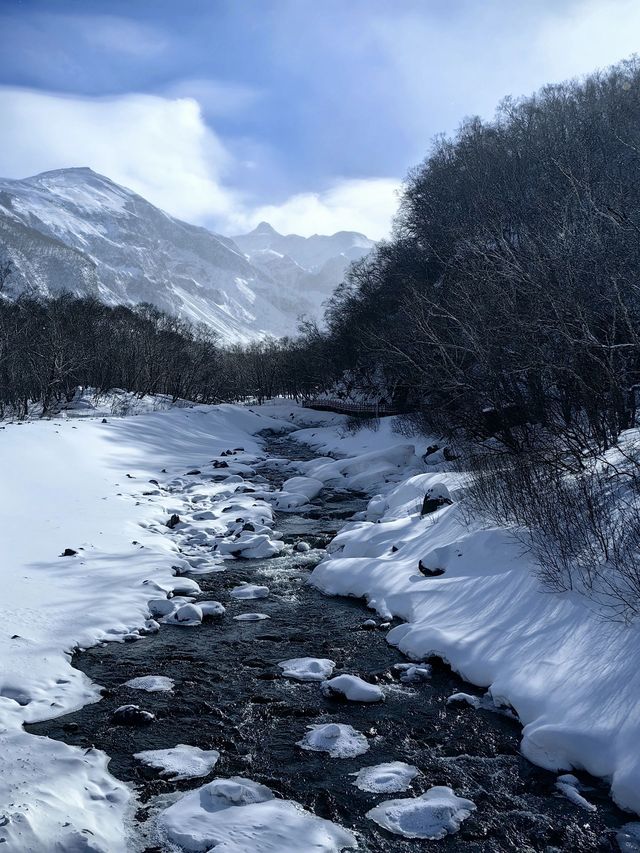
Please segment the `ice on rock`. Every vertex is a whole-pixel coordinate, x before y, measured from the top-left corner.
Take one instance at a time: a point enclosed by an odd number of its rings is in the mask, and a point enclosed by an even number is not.
[[[328,752],[331,758],[351,758],[364,753],[370,748],[366,737],[350,725],[334,723],[310,725],[308,731],[297,745],[308,751]]]
[[[225,853],[299,853],[306,850],[312,850],[318,853],[335,853],[358,846],[354,835],[340,826],[307,812],[298,804],[290,801],[275,799],[269,788],[242,777],[233,777],[229,779],[217,779],[198,789],[190,792],[160,814],[158,820],[159,827],[171,843],[186,851],[207,851],[215,849]]]
[[[177,604],[174,600],[165,598],[153,599],[148,601],[147,605],[152,616],[157,617],[163,617],[172,613],[176,609]]]
[[[166,749],[145,750],[134,754],[134,758],[148,765],[161,771],[161,775],[169,777],[173,781],[202,777],[208,775],[216,764],[220,756],[219,752],[215,750],[204,750],[200,748],[184,744],[179,744],[174,747]]]
[[[270,593],[269,588],[265,586],[254,585],[250,584],[245,584],[241,586],[233,588],[229,594],[234,598],[240,600],[247,600],[260,599],[268,597]]]
[[[200,588],[197,582],[189,578],[183,577],[176,577],[171,580],[171,592],[175,595],[191,595],[200,593]]]
[[[393,793],[407,790],[410,786],[412,781],[420,772],[417,767],[397,761],[364,767],[359,772],[351,774],[356,777],[353,784],[361,790],[374,793]]]
[[[369,703],[384,701],[384,694],[381,688],[377,685],[371,684],[356,676],[344,674],[323,682],[321,686],[322,693],[326,696],[341,696],[349,701]]]
[[[181,604],[173,613],[165,617],[163,621],[173,624],[179,624],[187,627],[199,625],[202,621],[204,615],[200,606],[193,603]]]
[[[579,792],[582,786],[579,780],[573,774],[564,774],[559,776],[556,782],[556,788],[568,799],[572,802],[588,811],[596,812],[596,806],[588,801]]]
[[[126,682],[122,685],[131,689],[142,690],[149,692],[164,692],[172,691],[174,686],[174,681],[171,677],[150,675],[134,678]]]
[[[205,601],[198,601],[197,604],[200,608],[202,610],[203,616],[222,616],[226,611],[225,607],[220,602],[211,600],[207,600]]]
[[[451,694],[447,699],[447,705],[457,705],[467,704],[475,709],[479,709],[482,705],[482,701],[481,698],[473,695],[462,692]]]
[[[384,801],[367,812],[366,816],[388,831],[406,838],[415,838],[436,840],[458,831],[463,820],[467,818],[476,807],[473,802],[456,796],[450,787],[437,786],[431,788],[419,797]]]
[[[284,548],[284,543],[279,540],[272,538],[267,534],[256,534],[252,535],[246,535],[239,538],[219,542],[217,548],[218,553],[248,559],[266,559],[280,554]]]
[[[303,541],[298,541],[295,546],[295,551],[301,553],[305,553],[311,550],[311,546],[307,542]]]
[[[242,621],[251,622],[269,619],[271,618],[266,614],[255,612],[249,612],[234,616],[233,619],[237,621]]]
[[[301,681],[323,681],[331,675],[335,666],[335,662],[329,659],[325,659],[309,657],[301,657],[278,662],[278,666],[283,670],[283,676]]]
[[[400,673],[400,681],[404,683],[414,683],[426,681],[431,678],[432,668],[430,664],[424,663],[413,663],[409,664],[395,664],[394,669]]]

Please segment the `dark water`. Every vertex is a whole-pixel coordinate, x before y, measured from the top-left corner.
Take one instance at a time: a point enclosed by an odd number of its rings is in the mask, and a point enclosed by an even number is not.
[[[401,685],[392,666],[405,658],[385,641],[386,629],[363,629],[363,622],[373,614],[360,601],[326,597],[305,582],[321,551],[316,553],[255,561],[230,561],[225,572],[197,577],[204,597],[223,601],[228,614],[195,628],[163,626],[160,633],[133,644],[110,644],[75,655],[73,664],[106,689],[102,700],[73,714],[27,728],[80,746],[96,746],[111,756],[110,772],[134,786],[142,804],[136,819],[144,821],[149,814],[145,805],[157,794],[199,787],[206,779],[173,783],[131,758],[134,752],[186,743],[222,752],[212,776],[245,775],[320,815],[357,831],[363,851],[521,851],[614,851],[616,829],[631,817],[614,808],[603,785],[583,775],[582,781],[594,788],[584,795],[599,808],[595,814],[584,810],[558,794],[554,786],[557,776],[532,765],[519,754],[520,724],[496,712],[446,705],[447,696],[459,691],[482,695],[436,659],[430,681],[413,685]],[[475,802],[478,809],[463,823],[460,832],[439,841],[405,840],[381,830],[363,815],[378,802],[407,794],[377,795],[358,790],[349,774],[365,766],[395,759],[419,766],[423,775],[414,780],[412,793],[421,793],[433,785],[447,785]],[[277,661],[302,656],[330,657],[338,663],[334,674],[349,672],[390,687],[384,705],[344,703],[322,697],[317,684],[291,682],[281,677]],[[321,494],[310,516],[279,516],[276,526],[289,542],[301,538],[318,546],[326,543],[349,515],[366,505],[362,497],[328,492]],[[295,745],[312,722],[344,722],[369,735],[370,751],[353,759],[330,759],[327,754],[304,751]],[[140,729],[111,725],[110,715],[117,706],[134,702],[156,713],[156,722]],[[169,676],[177,682],[174,694],[137,692],[121,686],[127,679],[148,674]],[[272,589],[269,599],[236,603],[227,592],[243,580],[263,584]],[[293,442],[273,438],[266,449],[274,456],[300,458],[305,451]],[[270,620],[241,624],[230,617],[252,609],[270,614]],[[283,475],[267,467],[260,472],[274,483]]]

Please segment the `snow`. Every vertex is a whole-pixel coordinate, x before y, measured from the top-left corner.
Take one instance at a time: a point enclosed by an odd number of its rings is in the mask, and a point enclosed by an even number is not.
[[[159,828],[169,841],[186,851],[207,851],[213,848],[219,853],[299,853],[303,850],[313,850],[319,853],[334,853],[357,846],[354,835],[338,825],[310,814],[298,804],[290,801],[275,799],[269,788],[242,777],[233,777],[229,779],[216,779],[208,784],[187,794],[160,814],[158,821]]]
[[[321,684],[321,690],[325,696],[340,696],[350,701],[368,703],[383,701],[384,697],[382,689],[378,686],[367,682],[357,676],[347,674],[343,674],[332,679],[325,681]]]
[[[415,838],[437,840],[458,831],[462,822],[467,818],[476,807],[472,801],[456,796],[450,787],[437,786],[431,788],[419,797],[384,801],[367,812],[367,817],[392,833],[408,838]]]
[[[328,752],[331,758],[352,758],[369,750],[369,744],[366,737],[349,725],[336,723],[308,725],[309,730],[297,744],[306,750],[313,751]]]
[[[0,179],[0,222],[6,254],[16,267],[10,287],[12,296],[31,286],[42,295],[63,291],[94,296],[111,305],[150,302],[162,310],[196,323],[204,322],[227,344],[272,335],[294,334],[300,314],[319,318],[322,305],[341,281],[349,259],[362,256],[373,243],[361,236],[345,244],[344,235],[309,238],[316,244],[312,252],[299,249],[309,243],[295,234],[277,238],[293,246],[295,255],[313,262],[298,264],[286,252],[269,259],[251,251],[250,259],[230,240],[201,227],[176,220],[131,191],[86,168],[59,169],[22,180]],[[251,234],[237,238],[251,242]]]
[[[271,618],[267,614],[255,612],[248,612],[246,613],[240,614],[233,617],[234,620],[239,621],[245,621],[250,622],[263,620]]]
[[[183,744],[179,744],[174,747],[166,749],[145,750],[134,754],[134,758],[154,768],[161,770],[161,775],[166,776],[172,781],[176,781],[206,776],[211,772],[219,759],[220,753],[215,750],[204,750],[198,747]]]
[[[478,710],[481,706],[481,698],[464,692],[458,692],[451,695],[447,698],[447,705],[454,704],[466,704]]]
[[[421,773],[416,767],[399,761],[394,761],[377,765],[364,767],[356,773],[351,773],[355,778],[353,784],[361,790],[374,793],[394,793],[404,791],[410,788],[412,780]]]
[[[230,592],[230,594],[233,598],[241,600],[249,600],[262,599],[268,597],[270,593],[269,588],[265,586],[256,585],[247,583],[239,587],[233,588]]]
[[[335,666],[335,662],[329,659],[305,657],[286,660],[279,662],[278,665],[283,671],[283,676],[301,681],[322,681],[331,675]]]
[[[0,777],[1,814],[8,820],[0,830],[6,849],[29,853],[60,849],[124,853],[127,847],[126,821],[133,806],[131,792],[108,773],[106,756],[99,751],[78,748],[23,732],[22,724],[66,714],[100,698],[99,688],[71,665],[71,651],[105,641],[119,641],[159,627],[149,614],[163,618],[200,591],[195,582],[176,576],[174,566],[189,570],[192,548],[181,551],[183,531],[168,529],[165,523],[174,510],[192,525],[212,525],[212,539],[226,531],[230,518],[222,510],[230,503],[242,504],[246,517],[270,517],[270,508],[250,506],[252,495],[235,494],[236,484],[224,486],[185,473],[228,449],[242,445],[249,457],[261,449],[255,434],[264,429],[287,431],[291,424],[237,405],[170,409],[131,417],[65,418],[4,424],[0,434],[0,468],[6,488],[0,491],[0,511],[5,532],[0,543],[0,751],[5,759]],[[214,510],[215,521],[192,522],[194,507]],[[186,497],[166,491],[171,480],[190,482]],[[223,561],[206,547],[196,553],[211,564]],[[160,494],[144,495],[152,478],[158,481]],[[78,551],[74,557],[58,557],[66,547]],[[204,501],[191,505],[187,496],[204,495]]]
[[[597,811],[596,806],[589,802],[580,793],[581,785],[578,779],[571,774],[564,774],[559,776],[556,782],[556,788],[568,799],[575,804],[583,808],[587,811]]]
[[[302,476],[347,488],[367,488],[374,496],[362,517],[345,525],[312,573],[312,582],[326,593],[364,597],[383,623],[394,617],[404,621],[385,636],[409,658],[400,679],[429,678],[428,657],[439,655],[469,682],[490,689],[480,704],[512,707],[523,724],[522,751],[529,759],[553,771],[583,770],[608,780],[617,804],[640,813],[640,705],[640,635],[637,626],[607,622],[577,593],[553,594],[541,588],[533,564],[507,531],[467,518],[460,505],[465,475],[449,473],[444,462],[422,460],[428,439],[400,444],[389,417],[375,430],[346,433],[341,416],[304,410],[285,400],[254,409],[236,406],[181,408],[123,418],[67,418],[7,425],[0,432],[0,469],[9,488],[0,491],[0,510],[5,533],[0,544],[0,751],[5,759],[0,780],[0,802],[7,821],[0,831],[8,849],[29,853],[50,849],[123,853],[127,848],[126,824],[134,808],[131,791],[108,773],[106,755],[27,734],[21,724],[66,714],[100,698],[99,687],[71,666],[71,650],[101,642],[138,638],[185,607],[190,614],[214,615],[222,604],[204,601],[197,583],[174,572],[223,570],[233,556],[219,552],[219,544],[241,537],[244,554],[252,536],[265,536],[258,547],[283,548],[272,530],[274,492],[263,482],[259,494],[246,493],[240,466],[254,466],[260,450],[255,434],[264,429],[287,432],[294,421],[305,426],[291,436],[339,458],[302,463]],[[311,726],[298,745],[336,757],[355,757],[370,748],[366,737],[349,725],[331,722]],[[419,797],[400,807],[399,823],[424,828],[432,818]],[[423,495],[445,487],[454,502],[421,519]],[[240,444],[245,448],[220,473],[208,462]],[[558,793],[589,802],[579,789],[560,776]],[[420,574],[418,563],[446,573],[433,579]],[[234,615],[240,621],[268,618],[267,613]],[[174,512],[183,520],[173,531],[165,525]],[[73,557],[59,557],[66,547],[78,552]],[[633,830],[625,829],[628,850]]]
[[[135,678],[125,682],[123,686],[136,690],[141,690],[149,692],[169,692],[173,690],[174,684],[174,679],[164,676],[150,675]]]
[[[431,664],[417,662],[413,664],[395,664],[394,669],[400,673],[400,682],[407,683],[422,682],[430,679],[432,672]]]
[[[349,522],[327,547],[328,554],[313,570],[310,581],[326,594],[362,597],[383,621],[395,617],[404,621],[386,635],[412,662],[438,655],[471,684],[489,688],[494,706],[513,708],[523,726],[521,750],[529,760],[551,771],[581,769],[610,781],[612,797],[619,806],[640,813],[640,706],[636,700],[640,692],[640,628],[604,620],[588,600],[576,593],[553,594],[541,586],[532,557],[524,552],[510,531],[470,517],[462,508],[465,474],[449,472],[445,462],[423,454],[433,438],[416,439],[412,452],[393,431],[394,418],[382,418],[378,431],[365,428],[353,434],[340,430],[335,421],[291,434],[319,451],[345,458],[304,462],[304,473],[330,483],[366,488],[374,495],[362,520]],[[420,512],[425,493],[446,493],[453,502],[422,518]],[[425,577],[418,564],[445,572],[438,577]]]

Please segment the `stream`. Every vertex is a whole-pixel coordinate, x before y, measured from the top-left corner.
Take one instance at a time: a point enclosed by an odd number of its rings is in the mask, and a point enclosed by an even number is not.
[[[327,597],[307,583],[307,577],[325,553],[321,550],[351,515],[367,506],[364,495],[324,489],[309,512],[276,515],[275,527],[288,543],[309,542],[313,550],[257,560],[227,560],[225,571],[196,576],[204,598],[223,602],[227,614],[192,628],[162,624],[160,632],[133,643],[109,643],[75,654],[72,664],[104,688],[102,700],[74,713],[27,727],[29,731],[82,747],[96,746],[111,756],[110,771],[135,789],[139,804],[136,820],[141,828],[154,812],[156,796],[191,790],[212,778],[239,775],[267,785],[278,795],[296,801],[310,811],[357,832],[360,850],[376,853],[417,850],[487,852],[617,851],[616,831],[633,817],[615,808],[603,783],[579,773],[586,798],[598,808],[592,813],[567,800],[554,786],[558,776],[532,765],[518,752],[522,726],[517,720],[496,711],[446,703],[451,694],[462,691],[481,697],[485,692],[462,681],[442,660],[433,660],[430,680],[403,684],[394,665],[407,660],[384,640],[388,629],[363,625],[374,615],[361,600]],[[408,840],[384,831],[364,814],[382,800],[419,794],[434,785],[450,785],[458,795],[472,799],[478,807],[455,834],[438,841]],[[383,686],[387,698],[383,704],[346,703],[322,696],[317,683],[295,682],[282,677],[278,661],[303,656],[329,657],[337,663],[334,676],[346,671]],[[220,760],[208,778],[171,782],[132,757],[137,751],[172,747],[179,742],[221,751]],[[296,745],[311,724],[333,721],[349,724],[369,736],[370,750],[355,759],[332,759],[325,753],[304,751]],[[389,795],[367,793],[354,786],[351,772],[386,761],[404,761],[421,769],[409,792]],[[269,437],[265,443],[266,461],[256,469],[275,488],[292,472],[271,459],[305,460],[315,455],[287,437]],[[133,702],[157,715],[154,724],[141,727],[115,726],[110,719],[114,709]],[[152,674],[172,677],[176,685],[173,692],[144,693],[122,686],[128,679]],[[228,590],[246,581],[270,587],[270,597],[257,601],[236,601]],[[235,622],[233,615],[256,610],[270,615],[269,621]],[[151,853],[162,851],[150,837],[138,849]]]

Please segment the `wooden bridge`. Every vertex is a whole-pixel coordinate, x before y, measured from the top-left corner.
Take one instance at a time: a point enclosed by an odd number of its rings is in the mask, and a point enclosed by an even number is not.
[[[335,398],[331,399],[320,398],[302,402],[303,407],[321,411],[328,411],[345,414],[349,414],[358,417],[378,417],[396,415],[402,413],[403,409],[386,404],[376,403],[359,403],[351,402]]]

